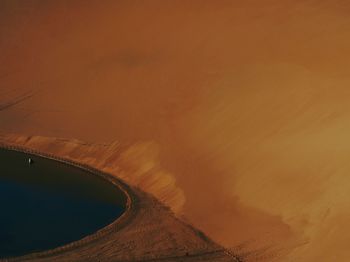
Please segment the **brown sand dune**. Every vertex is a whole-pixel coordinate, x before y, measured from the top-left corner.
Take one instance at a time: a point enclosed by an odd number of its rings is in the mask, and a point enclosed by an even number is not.
[[[348,195],[350,188],[349,134],[350,130],[350,30],[350,2],[346,0],[196,0],[178,1],[156,0],[139,1],[123,0],[77,0],[73,1],[1,0],[0,8],[0,105],[5,107],[0,113],[0,132],[47,137],[65,137],[70,140],[78,139],[96,145],[123,149],[116,155],[107,149],[98,161],[93,147],[84,153],[68,145],[42,149],[46,152],[69,150],[71,156],[83,157],[89,163],[112,173],[119,167],[132,185],[134,176],[143,190],[153,194],[219,243],[248,257],[262,256],[258,261],[307,262],[329,261],[348,262],[350,257],[348,245],[350,238],[350,203]],[[34,94],[30,98],[14,104],[24,94]],[[29,143],[39,143],[35,137]]]

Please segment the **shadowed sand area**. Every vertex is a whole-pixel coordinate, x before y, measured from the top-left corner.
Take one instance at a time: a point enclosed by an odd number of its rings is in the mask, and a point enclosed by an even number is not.
[[[82,163],[78,163],[66,158],[38,151],[34,148],[30,148],[13,144],[2,140],[0,144],[2,148],[21,151],[62,162],[85,170],[106,179],[120,188],[127,195],[127,206],[126,210],[121,217],[111,224],[95,233],[73,243],[47,251],[29,254],[24,256],[5,259],[2,261],[121,261],[125,262],[130,261],[215,261],[221,262],[232,261],[241,261],[222,247],[209,239],[204,234],[188,224],[178,219],[171,210],[152,196],[135,187],[127,185],[115,177],[109,174],[100,171]]]

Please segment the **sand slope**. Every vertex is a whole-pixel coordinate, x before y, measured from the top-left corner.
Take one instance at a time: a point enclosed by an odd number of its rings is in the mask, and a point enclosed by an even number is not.
[[[201,232],[177,218],[171,210],[151,195],[134,186],[130,186],[122,185],[129,197],[129,207],[124,215],[112,224],[92,235],[81,240],[56,249],[26,256],[10,259],[3,261],[124,261],[216,261],[220,262],[231,261],[240,261],[235,256],[222,247],[210,240]],[[81,162],[73,162],[68,150],[54,155],[50,152],[43,151],[43,144],[32,143],[39,140],[47,143],[50,139],[34,139],[30,142],[31,138],[17,137],[11,136],[6,138],[3,136],[0,141],[0,145],[8,149],[22,150],[63,161],[87,168],[93,172],[98,172]],[[45,146],[63,146],[57,144],[57,139],[51,139],[50,143]],[[114,181],[118,174],[113,175],[104,174],[108,180]]]
[[[285,262],[349,261],[350,225],[349,177],[350,89],[350,3],[346,0],[195,0],[183,1],[77,0],[73,1],[1,0],[0,6],[0,132],[75,139],[111,147],[116,140],[123,149],[118,155],[104,153],[105,163],[113,163],[116,156],[119,168],[135,174],[130,178],[150,176],[155,180],[145,180],[140,187],[153,189],[158,198],[182,213],[197,227],[221,244],[245,254],[261,253],[270,262],[270,254],[279,254],[275,260]],[[90,156],[76,149],[70,155]]]

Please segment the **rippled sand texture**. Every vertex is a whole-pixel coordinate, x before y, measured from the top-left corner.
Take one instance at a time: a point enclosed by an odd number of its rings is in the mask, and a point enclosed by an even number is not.
[[[5,0],[0,3],[0,132],[77,139],[111,148],[117,140],[123,149],[120,160],[133,178],[155,172],[166,179],[162,183],[144,182],[145,187],[176,188],[162,193],[176,210],[218,242],[243,254],[248,260],[269,261],[348,261],[350,257],[348,245],[350,238],[350,201],[348,195],[350,188],[349,134],[350,130],[349,76],[350,50],[350,2],[341,0],[196,1],[71,1]],[[102,156],[103,162],[114,163],[112,158]]]

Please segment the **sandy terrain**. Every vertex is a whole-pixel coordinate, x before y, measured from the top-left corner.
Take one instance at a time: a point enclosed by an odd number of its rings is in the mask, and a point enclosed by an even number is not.
[[[131,261],[137,262],[156,261],[208,261],[229,262],[227,261],[239,262],[240,260],[227,250],[212,241],[199,231],[178,219],[171,210],[152,196],[131,185],[131,187],[116,179],[116,175],[107,174],[81,163],[74,162],[65,155],[53,155],[48,152],[38,151],[38,148],[28,146],[28,144],[18,146],[20,143],[13,144],[10,139],[4,139],[0,141],[0,146],[5,148],[38,154],[42,156],[51,158],[71,164],[102,176],[118,186],[128,195],[127,211],[113,223],[94,234],[62,247],[39,253],[34,253],[26,256],[1,260],[5,262],[12,261],[114,261],[126,262]],[[52,140],[51,145],[56,144]]]
[[[272,260],[286,262],[349,261],[350,224],[349,177],[350,89],[350,3],[345,0],[260,0],[235,1],[227,0],[149,1],[77,0],[73,1],[1,0],[0,6],[0,133],[36,136],[30,143],[39,143],[41,137],[63,137],[71,142],[84,141],[93,148],[87,151],[73,150],[70,154],[84,158],[91,156],[87,161],[111,173],[118,169],[131,186],[139,184],[143,191],[151,193],[218,243],[245,255],[247,259]],[[64,152],[71,144],[63,148],[59,144],[49,152]]]

